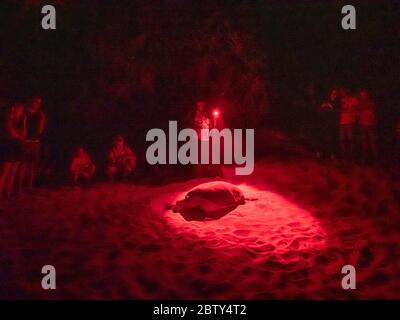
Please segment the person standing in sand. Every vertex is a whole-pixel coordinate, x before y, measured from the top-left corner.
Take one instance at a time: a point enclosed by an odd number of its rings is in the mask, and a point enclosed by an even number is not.
[[[24,105],[21,103],[16,103],[12,106],[11,110],[7,116],[5,127],[5,136],[2,140],[1,164],[2,166],[0,176],[0,195],[5,191],[5,196],[9,198],[11,196],[14,189],[14,182],[21,165],[22,155],[21,145],[26,133],[25,120],[26,122],[25,116]]]
[[[332,160],[335,159],[337,146],[337,130],[338,119],[337,121],[339,106],[339,90],[333,88],[329,94],[329,98],[320,105],[318,111],[318,118],[317,124],[318,128],[319,140],[317,155],[317,159],[324,159],[324,158]]]
[[[206,102],[202,100],[196,101],[196,107],[195,116],[193,120],[193,129],[197,132],[198,140],[199,156],[201,153],[202,144],[210,144],[210,137],[207,132],[201,130],[211,130],[212,126],[210,118],[206,106]],[[195,175],[198,177],[205,177],[210,175],[211,171],[212,165],[208,164],[199,164],[195,166]],[[211,159],[211,148],[209,148],[209,156]]]
[[[38,165],[40,159],[41,139],[45,129],[46,121],[46,114],[41,110],[42,106],[42,98],[38,96],[35,96],[30,99],[26,111],[26,135],[22,145],[22,151],[23,161],[19,183],[21,189],[26,178],[28,189],[33,189],[37,165]]]

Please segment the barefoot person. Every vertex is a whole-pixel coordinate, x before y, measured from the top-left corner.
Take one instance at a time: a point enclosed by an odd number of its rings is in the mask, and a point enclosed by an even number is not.
[[[42,105],[42,97],[36,96],[31,98],[28,104],[26,112],[26,136],[22,145],[23,161],[23,169],[21,174],[20,185],[22,187],[24,178],[26,179],[28,188],[32,189],[34,184],[35,170],[40,158],[41,138],[45,129],[46,121],[46,117],[44,113],[41,109]]]
[[[118,135],[114,140],[113,147],[109,150],[108,159],[108,163],[106,171],[108,177],[113,180],[118,176],[121,176],[122,178],[126,178],[132,173],[135,168],[136,162],[136,156],[132,150],[127,146],[123,137]]]
[[[23,103],[16,103],[12,106],[11,110],[7,116],[5,127],[5,138],[3,139],[1,156],[2,160],[0,178],[0,194],[4,193],[6,197],[10,197],[14,189],[14,185],[15,177],[21,164],[22,154],[21,145],[26,133],[25,130],[25,113]]]
[[[79,147],[76,152],[72,159],[70,166],[70,173],[72,180],[74,184],[78,184],[82,182],[87,183],[91,181],[94,175],[96,168],[88,153],[81,147]]]

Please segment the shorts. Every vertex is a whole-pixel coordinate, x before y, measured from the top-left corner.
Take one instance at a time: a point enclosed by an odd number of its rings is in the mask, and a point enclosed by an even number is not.
[[[34,140],[27,140],[22,142],[22,155],[23,161],[31,163],[36,164],[39,162],[40,156],[40,141]]]

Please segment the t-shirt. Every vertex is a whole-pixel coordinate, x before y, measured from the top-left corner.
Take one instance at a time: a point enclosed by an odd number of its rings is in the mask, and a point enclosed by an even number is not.
[[[358,99],[350,96],[351,97],[344,97],[341,102],[340,120],[339,121],[341,125],[351,125],[355,123],[356,122],[357,110],[356,110],[358,103]]]

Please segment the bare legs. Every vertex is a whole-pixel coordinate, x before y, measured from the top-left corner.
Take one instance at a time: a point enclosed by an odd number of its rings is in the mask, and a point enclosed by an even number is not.
[[[27,186],[28,190],[32,190],[33,188],[35,176],[35,164],[33,163],[26,163],[26,170]]]
[[[18,187],[19,191],[22,191],[24,188],[24,183],[27,178],[27,173],[28,163],[24,162],[23,161],[20,165],[19,169],[18,180]]]
[[[14,190],[14,183],[16,175],[20,166],[20,162],[5,162],[2,167],[0,178],[0,194],[4,194],[7,198],[11,197],[12,193]]]

